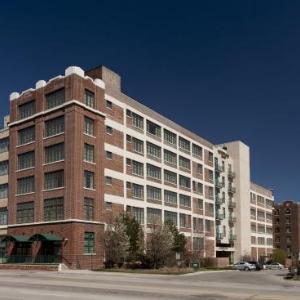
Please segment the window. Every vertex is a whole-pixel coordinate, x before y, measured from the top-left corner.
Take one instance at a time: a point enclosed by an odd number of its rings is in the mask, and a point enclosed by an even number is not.
[[[201,233],[203,233],[204,229],[203,223],[203,219],[199,218],[195,218],[194,216],[193,221],[193,228],[194,232]]]
[[[267,238],[267,245],[272,246],[273,244],[273,239],[271,238]]]
[[[258,231],[257,229],[258,233],[265,233],[265,226],[261,225],[258,225]]]
[[[265,221],[265,212],[263,211],[259,211],[258,209],[257,214],[257,219],[260,221]]]
[[[184,169],[190,171],[191,165],[190,160],[181,156],[179,156],[179,166]]]
[[[191,216],[189,215],[184,214],[180,213],[180,227],[190,228],[191,226]]]
[[[132,161],[132,174],[135,175],[143,177],[144,173],[144,167],[143,163],[138,162],[136,161]]]
[[[164,150],[164,162],[167,164],[169,164],[173,166],[177,166],[177,155],[174,153],[170,151],[166,150]]]
[[[203,210],[203,199],[200,199],[198,198],[194,200],[194,202],[196,206],[197,209]]]
[[[258,244],[261,245],[265,245],[265,238],[261,237],[258,237],[257,240],[258,240]]]
[[[46,108],[49,109],[53,108],[62,104],[65,102],[65,92],[64,88],[57,90],[46,95]]]
[[[132,125],[136,128],[143,130],[144,126],[144,118],[141,116],[133,112],[132,113]]]
[[[187,140],[181,137],[179,137],[179,146],[180,150],[185,151],[183,152],[188,152],[189,154],[190,150],[190,142]]]
[[[177,138],[176,134],[166,129],[164,129],[164,142],[168,144],[170,144],[176,147],[177,143]]]
[[[51,163],[64,160],[64,143],[60,143],[58,144],[52,145],[45,148],[45,163]]]
[[[213,221],[207,220],[205,220],[205,231],[207,232],[211,232],[213,229]]]
[[[170,223],[176,226],[177,226],[177,213],[175,212],[168,211],[164,211],[164,222],[166,223]]]
[[[189,196],[180,194],[179,196],[180,206],[182,206],[190,208],[191,206],[191,197]]]
[[[63,220],[64,218],[64,200],[61,196],[61,198],[57,198],[47,199],[44,200],[44,221],[48,221]]]
[[[107,100],[104,102],[106,103],[106,107],[109,109],[112,109],[113,107],[113,105],[111,101]]]
[[[193,192],[197,193],[202,195],[203,193],[203,184],[198,182],[193,181]]]
[[[84,147],[84,161],[90,162],[94,162],[94,146],[89,144],[86,144],[85,142]]]
[[[88,189],[94,189],[94,173],[89,171],[84,171],[84,187]]]
[[[179,175],[179,185],[182,187],[190,189],[191,185],[190,180],[189,178],[181,175]]]
[[[192,147],[192,152],[193,156],[197,157],[198,158],[202,159],[203,151],[202,147],[201,147],[197,145],[193,144]]]
[[[196,167],[196,174],[201,175],[203,174],[203,166],[201,164],[197,164]]]
[[[112,177],[106,176],[105,177],[105,184],[108,185],[112,185]]]
[[[95,97],[94,93],[88,90],[85,90],[84,95],[84,101],[85,105],[91,107],[91,108],[95,108]]]
[[[201,237],[193,237],[193,250],[196,251],[200,251],[204,249],[204,239]]]
[[[252,204],[256,204],[256,195],[254,193],[250,193],[250,201]]]
[[[161,189],[155,187],[149,186],[147,186],[147,199],[152,200],[161,201]]]
[[[27,177],[21,178],[17,180],[17,194],[24,194],[31,193],[35,191],[34,178],[34,176],[31,176]]]
[[[4,199],[8,198],[8,184],[1,184],[0,187],[0,199]]]
[[[140,185],[136,184],[132,184],[132,197],[136,199],[143,199],[144,197],[144,187]]]
[[[213,199],[214,195],[214,191],[213,187],[208,187],[208,198]]]
[[[212,152],[208,152],[208,162],[213,163],[213,153]]]
[[[0,226],[3,225],[7,225],[8,221],[7,223],[8,219],[8,212],[6,208],[0,208]]]
[[[170,183],[176,185],[177,185],[177,174],[173,172],[166,170],[164,170],[164,179],[165,183]]]
[[[109,126],[106,126],[106,133],[110,135],[114,134],[113,133],[113,128]]]
[[[36,112],[36,107],[34,99],[33,101],[32,101],[19,105],[18,110],[18,119],[23,119],[31,116],[35,114]]]
[[[291,215],[291,209],[290,208],[286,208],[285,210],[285,214],[289,215],[290,213]]]
[[[164,202],[170,204],[177,205],[177,193],[175,192],[170,191],[166,190],[164,192]]]
[[[84,235],[84,253],[87,254],[93,254],[95,251],[95,233],[93,232],[85,232]]]
[[[256,231],[256,224],[251,224],[251,232],[255,233]]]
[[[106,210],[110,210],[111,212],[112,208],[112,202],[109,202],[105,201],[105,208]]]
[[[90,198],[84,198],[84,219],[87,220],[94,220],[94,199]]]
[[[18,170],[21,170],[31,168],[35,166],[35,153],[36,152],[33,151],[24,153],[18,155]]]
[[[143,223],[144,225],[144,209],[142,208],[127,206],[127,211],[138,223],[142,225]]]
[[[64,185],[64,171],[62,170],[58,170],[60,171],[48,172],[50,173],[45,173],[44,178],[44,186],[45,190],[49,190],[58,188],[62,188]]]
[[[0,153],[8,152],[9,148],[9,138],[2,138],[4,139],[0,139]]]
[[[161,127],[158,125],[148,120],[147,121],[147,132],[151,134],[152,135],[159,137],[161,137]]]
[[[255,236],[251,236],[251,244],[256,244],[256,237]]]
[[[143,141],[140,140],[136,138],[132,138],[132,148],[133,152],[140,153],[138,154],[143,154],[144,152],[144,145]]]
[[[87,117],[85,117],[84,120],[84,133],[91,136],[94,136],[94,120]]]
[[[161,149],[160,147],[149,142],[147,142],[147,155],[156,159],[161,159]]]
[[[6,161],[4,161],[0,162],[0,176],[8,175],[9,164],[8,160]]]
[[[63,116],[52,119],[45,122],[45,137],[48,137],[60,134],[64,132],[64,116]]]
[[[159,180],[161,180],[161,168],[155,166],[150,164],[147,164],[147,177],[149,177]]]
[[[148,208],[147,209],[147,223],[150,224],[161,224],[161,221],[162,213],[160,209]]]
[[[251,219],[256,219],[256,210],[252,208],[251,208],[250,212],[251,216]]]
[[[265,204],[264,198],[261,196],[257,195],[257,205],[264,206]]]
[[[24,203],[21,203],[17,204],[17,215],[16,213],[17,224],[26,223],[32,223],[34,220],[34,202],[28,202]]]
[[[34,141],[35,139],[35,128],[36,127],[32,126],[30,127],[29,127],[22,129],[18,131],[18,145],[21,145],[29,143]]]
[[[106,158],[108,159],[112,159],[113,157],[113,156],[112,152],[108,151],[106,151]]]

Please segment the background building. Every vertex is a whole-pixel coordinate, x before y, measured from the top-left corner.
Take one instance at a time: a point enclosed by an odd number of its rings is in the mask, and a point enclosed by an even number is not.
[[[8,221],[8,233],[5,240],[10,258],[28,257],[31,261],[42,262],[61,260],[73,268],[84,268],[92,264],[100,266],[104,258],[102,238],[105,224],[110,222],[113,217],[125,211],[130,212],[146,230],[155,222],[171,221],[186,235],[189,249],[207,257],[227,257],[233,262],[245,255],[266,256],[267,252],[254,252],[251,247],[250,194],[251,189],[249,147],[240,141],[215,145],[184,128],[122,93],[120,76],[105,67],[99,67],[85,72],[77,67],[69,67],[63,76],[58,76],[46,82],[40,79],[34,88],[20,93],[12,93],[10,97],[10,147]],[[272,201],[271,192],[256,186]]]
[[[282,249],[286,252],[289,258],[295,258],[299,259],[300,249],[300,205],[295,201],[289,200],[275,205],[273,216],[274,232],[274,248]]]

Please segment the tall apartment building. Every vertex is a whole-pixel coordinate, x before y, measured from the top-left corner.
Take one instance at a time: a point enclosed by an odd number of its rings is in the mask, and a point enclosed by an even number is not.
[[[186,235],[190,249],[208,257],[229,257],[231,261],[239,260],[242,255],[251,255],[250,180],[249,148],[240,141],[215,145],[173,122],[124,94],[121,90],[121,77],[103,66],[85,72],[77,67],[69,67],[63,76],[56,77],[46,82],[40,79],[34,88],[20,93],[12,93],[10,97],[10,146],[8,220],[8,233],[4,240],[10,257],[28,256],[31,260],[42,262],[47,258],[60,257],[71,267],[86,268],[91,263],[101,265],[104,259],[102,235],[106,225],[113,216],[126,211],[132,214],[146,230],[155,222],[171,221]]]
[[[273,213],[274,235],[274,248],[282,249],[286,252],[289,258],[294,258],[299,259],[300,255],[300,204],[295,201],[289,200],[275,205],[275,208]]]

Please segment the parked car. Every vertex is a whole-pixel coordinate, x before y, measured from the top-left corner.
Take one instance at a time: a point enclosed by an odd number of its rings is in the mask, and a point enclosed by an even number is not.
[[[247,262],[255,266],[255,270],[258,271],[262,270],[263,269],[263,265],[260,263],[256,261],[249,261]]]
[[[277,262],[274,262],[268,265],[266,265],[267,269],[273,269],[273,270],[275,269],[280,270],[278,269],[283,269],[284,267],[283,265]]]
[[[246,262],[240,261],[242,262],[238,262],[233,265],[233,268],[237,270],[245,271],[249,271],[257,269],[256,268],[256,266],[252,264],[248,263],[250,262]]]

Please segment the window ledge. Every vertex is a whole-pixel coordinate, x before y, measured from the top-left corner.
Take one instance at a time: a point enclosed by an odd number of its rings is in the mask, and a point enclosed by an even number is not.
[[[17,148],[25,146],[30,145],[36,142],[34,141],[32,141],[30,142],[18,145],[15,147]]]
[[[50,138],[56,137],[62,135],[64,135],[64,132],[60,132],[60,133],[48,136],[43,137],[43,140],[46,140]]]
[[[51,165],[57,163],[64,162],[64,159],[60,160],[47,163],[44,163],[43,166]]]
[[[60,190],[66,188],[64,187],[57,187],[59,188],[46,189],[42,190],[42,192],[46,192]]]
[[[30,170],[35,169],[35,166],[32,167],[21,169],[16,170],[16,172],[20,172]]]
[[[16,197],[20,196],[31,195],[36,193],[34,192],[28,192],[30,193],[16,194],[15,195]]]

